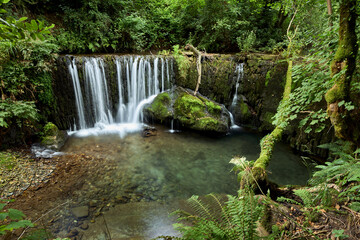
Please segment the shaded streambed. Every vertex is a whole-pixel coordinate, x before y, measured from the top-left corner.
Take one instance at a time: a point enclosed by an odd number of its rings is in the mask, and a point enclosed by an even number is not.
[[[180,206],[181,201],[193,195],[204,195],[209,193],[236,194],[238,187],[235,174],[231,172],[232,165],[228,163],[234,155],[244,156],[250,160],[256,159],[260,151],[259,144],[261,136],[247,131],[241,128],[233,130],[231,134],[220,138],[213,138],[201,135],[197,133],[185,132],[170,133],[167,129],[161,126],[155,126],[158,130],[156,136],[143,138],[140,133],[134,133],[122,138],[117,135],[105,135],[86,137],[70,137],[63,150],[66,153],[81,153],[103,161],[105,170],[94,179],[88,181],[81,189],[77,190],[77,204],[87,204],[95,199],[116,199],[102,216],[97,217],[95,223],[90,223],[90,228],[84,232],[85,239],[106,239],[104,228],[105,221],[109,225],[112,238],[128,238],[132,237],[153,238],[157,235],[176,234],[172,228],[173,219],[168,220],[168,214]],[[303,164],[301,158],[293,154],[286,144],[278,144],[274,152],[273,159],[268,169],[271,173],[270,179],[279,184],[305,184],[308,178],[308,170]],[[101,167],[101,162],[96,163]]]

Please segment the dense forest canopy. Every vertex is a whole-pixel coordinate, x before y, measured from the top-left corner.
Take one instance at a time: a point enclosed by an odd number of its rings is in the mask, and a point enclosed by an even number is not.
[[[257,1],[239,0],[220,1],[216,0],[163,0],[159,1],[151,0],[144,1],[118,0],[103,1],[99,0],[85,1],[48,1],[44,0],[32,1],[13,0],[5,7],[18,16],[33,16],[56,24],[54,32],[55,41],[60,47],[60,52],[69,53],[104,52],[118,52],[141,51],[168,49],[177,44],[182,45],[189,43],[208,52],[232,52],[254,50],[271,51],[277,48],[281,50],[286,44],[281,44],[285,39],[286,29],[294,9],[294,4],[290,1],[262,0]],[[326,5],[323,1],[299,1],[302,14],[297,24],[301,24],[302,28],[301,33],[303,37],[310,34],[314,36],[321,31],[321,25],[327,24]],[[338,4],[333,5],[335,12]]]

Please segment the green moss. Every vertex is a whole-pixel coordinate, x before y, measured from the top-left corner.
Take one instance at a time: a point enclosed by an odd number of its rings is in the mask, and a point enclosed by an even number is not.
[[[269,70],[266,74],[265,83],[265,87],[267,87],[270,80],[272,76],[271,74],[271,70]]]
[[[171,99],[168,93],[166,92],[162,93],[160,93],[154,100],[150,107],[147,110],[157,119],[158,119],[162,121],[166,119],[167,118],[172,117],[172,113],[169,109],[171,101]]]
[[[44,136],[53,136],[58,134],[59,130],[56,125],[51,122],[48,122],[44,127],[43,132]]]
[[[228,122],[221,120],[221,114],[223,110],[221,106],[201,96],[196,97],[186,92],[180,92],[174,104],[175,118],[180,121],[182,125],[188,128],[203,131],[211,132],[224,133],[228,131]]]
[[[340,91],[339,87],[336,83],[325,95],[325,99],[328,104],[334,103],[342,99],[344,99],[344,92]]]
[[[45,145],[51,145],[55,143],[56,141],[57,136],[58,136],[60,131],[59,131],[58,127],[54,124],[50,122],[49,122],[44,126],[41,139],[41,143]]]
[[[195,122],[194,127],[194,129],[210,131],[218,131],[219,125],[219,121],[213,118],[209,117],[205,117],[200,119],[199,119]]]
[[[43,137],[41,141],[42,144],[46,145],[50,145],[54,144],[54,143],[56,140],[56,136],[45,136],[47,137]]]
[[[247,118],[251,117],[252,114],[251,113],[248,106],[244,101],[240,101],[239,105],[240,105],[241,116],[243,119],[247,119]]]
[[[195,119],[200,118],[205,116],[205,106],[203,102],[198,98],[194,96],[187,93],[184,93],[176,99],[174,107],[175,109],[175,114],[189,119]]]

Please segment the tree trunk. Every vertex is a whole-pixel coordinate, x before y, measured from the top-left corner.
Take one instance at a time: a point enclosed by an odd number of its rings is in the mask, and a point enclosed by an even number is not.
[[[283,132],[287,125],[287,116],[283,116],[279,121],[280,124],[269,134],[262,139],[260,143],[261,150],[259,158],[255,162],[250,172],[242,178],[240,184],[240,188],[244,188],[246,185],[250,185],[252,189],[261,188],[264,186],[269,186],[267,179],[266,168],[269,164],[271,159],[274,147],[277,142],[281,140]],[[290,96],[291,92],[292,78],[292,70],[293,62],[290,60],[288,60],[288,68],[286,77],[286,81],[285,85],[284,90],[281,106],[287,106]]]
[[[327,5],[328,15],[332,15],[332,7],[331,0],[327,0]]]
[[[201,62],[201,58],[202,56],[200,51],[198,50],[193,46],[189,44],[184,48],[189,49],[194,53],[197,58],[197,69],[198,75],[197,84],[194,92],[194,96],[196,96],[197,92],[198,92],[199,86],[201,83],[202,69]]]
[[[327,0],[327,7],[329,18],[329,26],[332,27],[333,25],[331,17],[333,12],[332,7],[332,5],[331,0]]]
[[[359,102],[358,95],[353,97],[351,95],[351,85],[352,81],[359,81],[355,79],[351,80],[356,66],[356,59],[358,48],[357,44],[356,25],[356,20],[357,16],[356,11],[356,0],[342,0],[340,6],[340,15],[339,38],[338,48],[331,64],[331,75],[335,78],[335,83],[331,89],[326,93],[325,97],[327,104],[327,112],[334,127],[335,134],[338,138],[350,141],[356,143],[359,139],[359,127],[358,120],[360,116],[359,111]],[[355,109],[353,110],[345,108],[346,104],[355,104]]]
[[[253,166],[250,171],[245,172],[245,173],[240,181],[240,188],[243,189],[246,185],[250,185],[251,188],[256,189],[260,188],[260,190],[264,187],[268,188],[270,185],[267,180],[266,168],[269,164],[271,159],[274,147],[277,142],[281,140],[283,132],[288,124],[288,115],[281,115],[278,120],[278,124],[274,130],[263,138],[260,143],[261,150],[259,158],[255,162]],[[298,29],[297,26],[293,34],[290,33],[290,29],[293,22],[297,13],[298,9],[296,9],[287,29],[287,35],[289,42],[287,52],[288,63],[288,67],[283,95],[278,111],[280,111],[288,106],[291,92],[292,80],[292,70],[293,62],[291,59],[292,45],[292,41],[295,37]]]

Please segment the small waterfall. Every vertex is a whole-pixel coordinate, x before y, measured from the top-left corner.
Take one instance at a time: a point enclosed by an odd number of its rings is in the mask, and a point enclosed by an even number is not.
[[[84,111],[84,106],[82,94],[79,80],[77,67],[76,65],[75,58],[71,61],[69,61],[68,67],[72,80],[74,88],[75,95],[76,107],[78,114],[79,122],[79,126],[78,124],[79,129],[83,129],[87,127],[86,125]],[[75,130],[77,130],[76,125],[75,123],[74,131]]]
[[[106,69],[112,69],[107,65],[112,64],[97,57],[86,57],[82,58],[83,78],[79,80],[78,71],[75,58],[70,62],[68,66],[73,82],[74,87],[79,124],[76,124],[75,130],[83,130],[88,132],[92,129],[98,129],[111,131],[119,127],[128,127],[132,124],[131,130],[135,129],[134,125],[141,125],[142,121],[142,109],[146,103],[150,103],[160,91],[164,91],[171,87],[172,77],[169,67],[173,60],[161,57],[139,56],[116,56],[113,62],[116,73],[113,78],[110,73],[106,73]],[[124,137],[124,132],[122,129],[120,135]]]
[[[236,65],[235,74],[237,74],[236,82],[236,86],[234,96],[232,102],[232,103],[230,106],[230,110],[233,111],[237,103],[238,99],[238,90],[240,82],[240,81],[243,77],[244,73],[244,63],[240,63]],[[231,122],[231,129],[235,129],[240,128],[239,126],[235,124],[235,122],[233,114],[229,111],[230,118]]]
[[[238,97],[238,89],[240,81],[243,77],[244,73],[244,63],[241,63],[237,64],[235,72],[237,74],[236,87],[234,95],[231,106],[231,108],[235,107],[237,103]]]
[[[229,111],[229,113],[231,124],[230,128],[232,129],[236,129],[241,128],[239,126],[235,124],[234,118],[232,113]]]
[[[105,75],[104,64],[103,60],[100,58],[85,58],[84,68],[85,78],[85,89],[87,101],[88,104],[93,107],[93,119],[95,123],[110,124],[114,122],[112,115],[107,83]]]
[[[176,130],[174,126],[174,119],[172,119],[170,125],[171,123],[170,128],[171,126],[170,130],[167,131],[170,133],[175,133],[180,132],[180,130]]]

